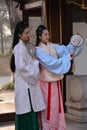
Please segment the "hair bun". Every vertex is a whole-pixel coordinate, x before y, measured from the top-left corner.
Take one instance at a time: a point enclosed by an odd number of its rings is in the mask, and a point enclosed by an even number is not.
[[[47,28],[43,25],[39,25],[36,31],[37,36],[38,35],[41,35],[42,31],[46,29]]]

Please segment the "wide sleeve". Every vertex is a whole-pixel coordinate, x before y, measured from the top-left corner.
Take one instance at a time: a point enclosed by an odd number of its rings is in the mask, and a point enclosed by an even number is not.
[[[36,50],[36,56],[37,58],[44,67],[48,70],[56,74],[64,74],[68,72],[70,68],[71,64],[70,60],[71,58],[69,54],[65,55],[62,56],[64,57],[58,58],[59,59],[50,56],[45,53],[44,51],[37,47]]]
[[[38,82],[39,76],[39,64],[38,60],[33,60],[30,64],[30,60],[29,62],[28,60],[26,64],[26,56],[25,49],[22,47],[20,47],[14,50],[15,57],[15,61],[16,71],[18,71],[22,77],[27,83],[36,84]]]
[[[70,52],[74,52],[75,54],[74,58],[75,57],[77,56],[82,52],[83,48],[83,45],[75,47],[76,46],[72,46],[74,45],[70,42],[67,46],[68,51]]]
[[[80,54],[83,48],[83,45],[82,45],[78,47],[73,46],[70,42],[67,46],[63,45],[54,44],[54,46],[59,57],[60,57],[71,52],[75,52],[73,53],[75,54],[73,58]]]

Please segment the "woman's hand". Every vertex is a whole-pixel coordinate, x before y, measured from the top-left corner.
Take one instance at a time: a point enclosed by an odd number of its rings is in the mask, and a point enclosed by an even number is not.
[[[70,56],[73,57],[75,56],[74,52],[70,52]]]

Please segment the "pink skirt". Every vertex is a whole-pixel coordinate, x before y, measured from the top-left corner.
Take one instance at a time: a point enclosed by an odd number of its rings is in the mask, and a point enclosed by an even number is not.
[[[42,130],[66,130],[65,124],[65,120],[63,106],[61,93],[60,86],[60,81],[54,82],[45,82],[40,80],[40,85],[44,99],[46,107],[46,109],[41,112],[41,120],[42,124],[41,127],[42,125]]]

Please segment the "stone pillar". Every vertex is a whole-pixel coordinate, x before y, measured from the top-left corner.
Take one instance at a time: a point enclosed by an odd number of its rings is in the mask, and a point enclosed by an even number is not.
[[[66,109],[66,118],[82,123],[83,123],[87,122],[87,76],[83,75],[77,76],[79,75],[67,75],[66,78],[66,103],[65,101]]]

